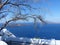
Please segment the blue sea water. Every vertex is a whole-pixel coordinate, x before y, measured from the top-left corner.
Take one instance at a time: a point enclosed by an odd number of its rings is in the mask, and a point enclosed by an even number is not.
[[[38,38],[51,39],[55,39],[60,40],[60,24],[50,24],[40,25],[39,23],[35,29],[33,24],[30,25],[22,26],[9,27],[7,27],[8,30],[12,32],[12,33],[18,37],[22,37],[33,38],[35,37]]]

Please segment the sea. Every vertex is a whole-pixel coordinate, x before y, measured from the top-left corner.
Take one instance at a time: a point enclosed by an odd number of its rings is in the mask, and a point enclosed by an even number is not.
[[[35,25],[31,23],[27,23],[30,25],[18,26],[10,26],[6,27],[9,31],[13,33],[15,36],[20,37],[32,38],[36,38],[49,39],[53,39],[60,40],[60,24],[39,24]]]

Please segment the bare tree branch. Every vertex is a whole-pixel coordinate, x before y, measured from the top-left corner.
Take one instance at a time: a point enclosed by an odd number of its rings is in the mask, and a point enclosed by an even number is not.
[[[46,24],[46,23],[41,16],[37,16],[37,17],[41,22]]]
[[[0,11],[0,15],[1,14],[8,12],[14,13],[14,12],[6,10],[4,11]]]
[[[0,5],[2,2],[2,0],[0,0]]]
[[[15,21],[21,20],[24,21],[24,20],[27,21],[29,17],[30,18],[34,19],[34,26],[37,22],[37,18],[38,19],[43,23],[46,23],[41,16],[40,14],[40,16],[34,15],[25,15],[21,14],[21,12],[20,13],[20,15],[13,13],[15,12],[9,11],[1,11],[2,8],[6,5],[10,4],[16,6],[20,8],[19,6],[24,6],[30,10],[33,9],[37,10],[35,9],[37,8],[33,8],[31,5],[22,3],[20,4],[12,3],[8,1],[10,0],[6,0],[5,2],[0,4],[0,14],[7,12],[12,12],[14,15],[15,16],[11,19],[5,22],[4,24],[0,29],[0,31],[6,27],[10,22]],[[6,17],[6,15],[4,15],[0,17],[0,21],[1,19]],[[3,1],[1,0],[0,0],[1,3]],[[21,11],[21,9],[19,9],[20,11]],[[18,13],[17,11],[16,13]],[[12,9],[13,9],[13,8],[12,7]]]
[[[3,6],[7,4],[9,0],[5,0],[7,1],[1,4],[0,5],[0,11],[3,7]],[[2,1],[3,0],[1,0],[1,1]]]
[[[20,18],[16,17],[8,21],[6,21],[6,22],[0,29],[0,31],[6,27],[10,22],[18,20],[26,20],[26,18]]]
[[[9,21],[5,23],[0,29],[0,31],[6,27],[10,21]]]
[[[6,17],[6,15],[2,15],[4,16],[0,16],[0,21],[1,19]]]

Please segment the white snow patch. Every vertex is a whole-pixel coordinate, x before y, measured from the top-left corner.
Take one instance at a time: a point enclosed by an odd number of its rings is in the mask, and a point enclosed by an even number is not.
[[[9,45],[3,41],[0,41],[0,45]]]
[[[60,45],[60,40],[56,40],[56,45]]]

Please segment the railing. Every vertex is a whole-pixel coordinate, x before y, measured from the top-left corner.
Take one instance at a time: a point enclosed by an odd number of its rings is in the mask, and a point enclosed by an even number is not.
[[[57,45],[55,44],[50,44],[46,42],[37,43],[25,42],[14,41],[10,41],[6,43],[8,43],[8,45]],[[55,43],[56,43],[56,42],[55,41]]]
[[[48,45],[50,44],[45,44],[33,43],[25,42],[21,42],[11,41],[7,43],[9,44],[7,45]]]

